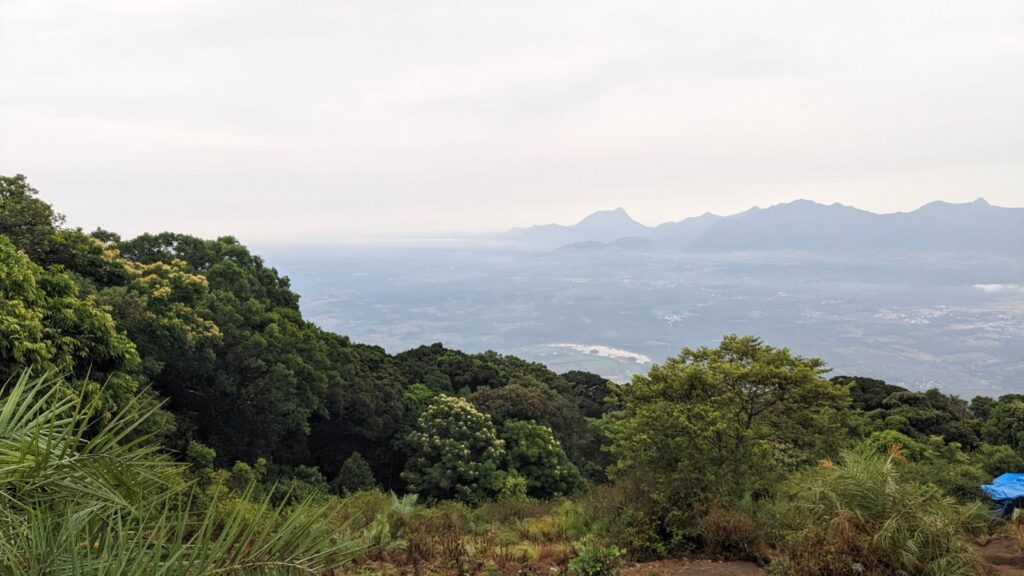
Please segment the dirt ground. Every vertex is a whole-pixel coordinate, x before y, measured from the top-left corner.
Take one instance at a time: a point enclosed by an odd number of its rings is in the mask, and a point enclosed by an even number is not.
[[[763,576],[763,570],[751,562],[718,562],[703,560],[674,559],[628,565],[622,572],[631,576]],[[993,576],[1024,576],[1024,555],[1019,550],[1014,540],[1005,534],[994,537],[984,544],[976,544],[974,548],[979,557],[988,567],[988,572]]]
[[[632,576],[763,576],[763,570],[751,562],[719,562],[703,560],[673,559],[630,565],[624,568],[623,573]]]
[[[994,576],[1024,576],[1024,555],[1019,550],[1014,540],[1006,535],[999,535],[994,537],[984,545],[974,545],[975,550],[981,560],[990,566],[990,574]]]

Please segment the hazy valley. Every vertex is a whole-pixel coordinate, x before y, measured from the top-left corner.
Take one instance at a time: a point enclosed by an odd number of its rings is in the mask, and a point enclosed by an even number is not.
[[[1015,225],[1022,211],[977,204],[947,205],[941,219],[928,223],[928,209],[918,216],[923,233],[906,235],[889,250],[876,247],[880,231],[865,228],[858,242],[843,230],[844,222],[833,223],[834,208],[810,203],[795,203],[758,211],[775,235],[752,238],[739,248],[710,249],[723,241],[694,234],[689,245],[622,235],[644,231],[622,211],[600,213],[575,227],[534,227],[481,241],[459,240],[367,246],[259,247],[270,263],[289,276],[302,299],[303,311],[321,327],[397,352],[432,341],[471,351],[494,350],[540,361],[559,371],[583,368],[622,382],[687,346],[709,345],[728,333],[755,334],[827,361],[837,374],[869,375],[913,388],[937,387],[963,396],[1018,391],[1024,371],[1024,265],[1008,232],[986,251],[978,250],[993,231],[985,219],[993,213]],[[936,249],[917,249],[923,237],[941,237],[951,218],[961,229]],[[833,240],[831,249],[813,249],[826,244],[814,237],[815,229]],[[716,221],[733,227],[750,213]],[[787,248],[757,250],[758,242]],[[950,248],[958,241],[975,250]],[[848,243],[837,250],[836,238]]]

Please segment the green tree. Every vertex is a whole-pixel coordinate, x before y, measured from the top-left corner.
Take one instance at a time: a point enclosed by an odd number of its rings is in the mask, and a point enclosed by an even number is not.
[[[376,486],[376,481],[368,464],[359,452],[353,452],[344,462],[336,478],[332,483],[332,487],[336,493],[343,495],[371,489]]]
[[[442,395],[437,397],[419,417],[416,429],[407,439],[411,456],[402,475],[408,483],[410,490],[430,499],[456,499],[470,503],[479,503],[497,494],[503,485],[501,466],[504,456],[504,448],[489,417],[479,412],[465,399]]]
[[[1024,395],[1015,395],[1002,396],[990,410],[988,416],[982,425],[982,436],[986,442],[993,444],[1003,444],[1011,447],[1024,456]]]
[[[954,396],[946,395],[935,388],[924,392],[901,391],[891,394],[882,401],[880,408],[866,413],[867,418],[874,423],[874,430],[896,430],[920,440],[925,440],[931,436],[942,436],[946,441],[958,443],[968,449],[974,449],[979,443],[976,420],[967,402]]]
[[[327,333],[303,319],[288,281],[232,237],[205,240],[185,235],[166,233],[143,236],[118,244],[122,254],[142,271],[130,289],[148,302],[145,309],[168,307],[143,326],[146,341],[156,344],[172,339],[168,354],[152,353],[162,368],[153,381],[156,388],[171,398],[171,409],[180,416],[183,434],[192,434],[215,449],[222,466],[237,460],[252,461],[263,455],[280,464],[292,466],[315,464],[334,474],[342,464],[340,455],[359,450],[385,478],[392,463],[387,452],[402,412],[402,383],[390,357],[380,348],[353,344],[345,337]],[[159,296],[170,286],[172,294],[166,298]],[[214,338],[213,325],[220,334]]]
[[[648,477],[647,491],[664,502],[674,501],[673,508],[708,497],[734,501],[748,491],[768,492],[783,472],[835,452],[843,437],[843,417],[849,401],[847,390],[823,379],[824,363],[818,359],[795,356],[787,349],[772,348],[756,337],[725,336],[718,348],[684,349],[681,354],[650,370],[648,376],[635,376],[631,386],[622,386],[617,393],[620,410],[609,414],[611,449],[617,460],[612,469],[614,476],[639,475]]]
[[[583,371],[570,371],[561,376],[571,384],[571,398],[583,415],[589,418],[599,418],[608,411],[608,406],[605,402],[605,398],[609,395],[612,384],[605,378],[597,374]]]
[[[33,262],[47,268],[57,265],[64,271],[72,273],[77,281],[101,286],[124,282],[126,273],[116,251],[107,243],[84,233],[80,230],[63,228],[64,216],[56,212],[51,205],[38,198],[38,191],[29,185],[27,180],[22,174],[11,177],[0,176],[0,234],[8,237],[16,247],[25,252]]]
[[[136,348],[128,338],[118,330],[111,316],[91,299],[82,297],[76,284],[68,275],[57,270],[46,270],[32,262],[5,237],[0,236],[0,380],[6,380],[21,369],[31,366],[62,371],[80,388],[98,392],[102,389],[106,401],[115,405],[133,395],[138,383],[140,363]]]
[[[216,324],[200,315],[197,309],[208,292],[206,278],[200,275],[187,272],[185,262],[175,260],[168,264],[161,262],[146,264],[126,262],[125,266],[130,278],[126,285],[106,288],[97,295],[97,299],[109,309],[119,328],[125,330],[138,349],[143,361],[143,372],[165,393],[173,397],[182,391],[175,387],[188,381],[188,373],[197,367],[211,365],[214,359],[214,346],[222,336]]]
[[[467,398],[481,411],[490,415],[498,426],[510,420],[534,421],[549,427],[574,464],[591,479],[602,480],[606,454],[601,450],[602,436],[597,427],[580,413],[576,405],[568,398],[544,382],[534,378],[518,376],[506,385],[495,388],[481,387]]]
[[[0,235],[7,236],[14,245],[22,249],[33,261],[40,262],[52,248],[54,232],[64,223],[64,216],[55,212],[51,206],[38,198],[38,191],[30,185],[24,175],[19,174],[12,177],[0,176]]]
[[[893,394],[908,391],[904,388],[888,384],[884,381],[872,378],[845,376],[837,376],[830,379],[835,384],[848,387],[851,398],[851,407],[856,410],[869,411],[880,408],[884,400]]]
[[[582,478],[576,466],[569,460],[560,444],[555,438],[550,428],[532,422],[509,420],[501,427],[500,435],[505,444],[509,468],[521,474],[526,480],[527,494],[537,498],[549,498],[573,493],[582,486]]]

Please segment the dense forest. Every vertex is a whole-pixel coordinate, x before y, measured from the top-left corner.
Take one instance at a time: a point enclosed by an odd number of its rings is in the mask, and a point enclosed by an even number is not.
[[[1024,546],[1024,528],[994,516],[979,487],[1003,472],[1024,471],[1024,394],[966,400],[934,390],[912,391],[864,376],[833,376],[823,362],[748,336],[726,335],[717,347],[687,348],[624,386],[587,372],[554,373],[545,366],[492,352],[470,354],[431,344],[396,354],[328,332],[303,319],[290,282],[230,235],[213,240],[166,232],[125,239],[112,231],[74,229],[21,175],[0,178],[0,381],[6,384],[0,412],[0,570],[14,574],[413,573],[417,574],[614,573],[623,562],[682,556],[753,561],[775,574],[984,574],[975,542],[1015,535]]]

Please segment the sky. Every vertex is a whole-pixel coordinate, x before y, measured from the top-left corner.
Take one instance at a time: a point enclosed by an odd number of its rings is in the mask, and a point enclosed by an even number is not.
[[[0,1],[0,174],[23,173],[75,226],[108,228],[128,236],[167,229],[207,236],[231,234],[252,242],[315,242],[494,230],[546,222],[573,223],[592,211],[621,206],[646,225],[712,212],[722,214],[803,198],[885,212],[909,210],[933,200],[969,201],[981,196],[998,205],[1024,206],[1024,3],[1019,0],[814,0],[449,2],[203,0]]]

